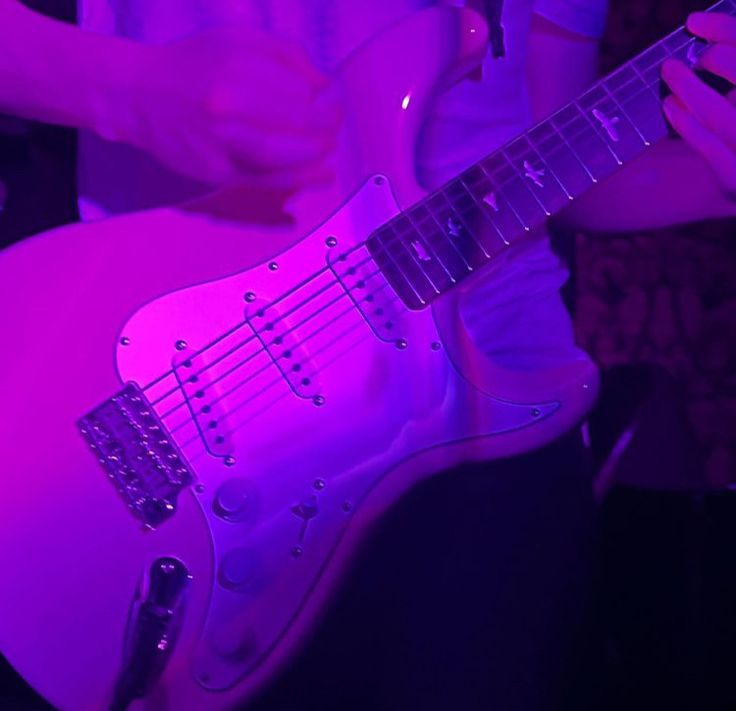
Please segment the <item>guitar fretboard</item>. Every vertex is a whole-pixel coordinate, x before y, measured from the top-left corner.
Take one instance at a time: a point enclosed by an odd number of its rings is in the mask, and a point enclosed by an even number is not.
[[[495,258],[523,236],[668,134],[668,128],[661,110],[661,64],[672,56],[694,66],[708,44],[681,27],[601,80],[580,97],[480,161],[374,232],[365,245],[388,281],[409,308],[420,309]],[[736,0],[722,0],[708,10],[736,15]]]

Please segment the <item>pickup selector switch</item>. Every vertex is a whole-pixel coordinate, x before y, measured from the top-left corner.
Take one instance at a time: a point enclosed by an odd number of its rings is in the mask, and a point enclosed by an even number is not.
[[[292,507],[292,513],[298,517],[307,521],[315,517],[319,513],[319,509],[316,495],[310,495],[302,500],[300,503]]]
[[[240,523],[252,520],[256,514],[257,504],[255,491],[251,482],[247,479],[239,477],[226,480],[217,490],[213,504],[213,510],[217,516],[229,522]]]

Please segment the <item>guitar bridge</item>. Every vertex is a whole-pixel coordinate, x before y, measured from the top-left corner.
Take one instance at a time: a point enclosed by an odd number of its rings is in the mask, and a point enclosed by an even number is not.
[[[80,419],[77,426],[115,487],[135,517],[150,527],[156,527],[175,514],[178,493],[193,482],[193,474],[176,447],[162,422],[138,385],[130,382],[117,394]]]

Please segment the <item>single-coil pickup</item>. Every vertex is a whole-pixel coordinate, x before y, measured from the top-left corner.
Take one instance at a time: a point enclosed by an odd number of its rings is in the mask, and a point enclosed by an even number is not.
[[[355,306],[378,338],[389,343],[402,342],[405,335],[402,331],[402,322],[405,316],[406,310],[401,300],[388,282],[365,246],[342,253],[338,248],[332,249],[328,255],[328,266]]]
[[[312,312],[321,311],[317,299],[307,299],[305,306],[282,313],[272,305],[262,300],[253,301],[246,309],[246,321],[263,350],[286,381],[293,392],[298,397],[320,402],[322,397],[319,370],[310,355],[307,341],[315,335],[309,332],[309,327],[314,319]]]
[[[183,348],[173,358],[173,371],[183,394],[185,402],[209,453],[219,457],[227,457],[232,454],[233,446],[226,419],[226,409],[223,399],[223,384],[218,378],[218,368],[210,365],[204,355],[190,348]]]

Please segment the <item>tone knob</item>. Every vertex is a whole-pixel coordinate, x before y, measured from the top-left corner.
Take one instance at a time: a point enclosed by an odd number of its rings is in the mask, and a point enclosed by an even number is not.
[[[254,656],[258,650],[258,645],[254,633],[250,630],[240,630],[236,624],[223,624],[220,628],[215,631],[212,640],[212,646],[216,654],[226,661],[233,662],[242,662]]]
[[[244,592],[256,581],[258,573],[260,567],[256,553],[250,548],[238,547],[230,550],[225,554],[220,562],[218,573],[219,582],[222,586],[237,592]]]
[[[254,519],[257,512],[257,500],[255,490],[251,482],[243,477],[228,479],[217,489],[213,505],[213,510],[217,516],[229,522],[238,523]]]

